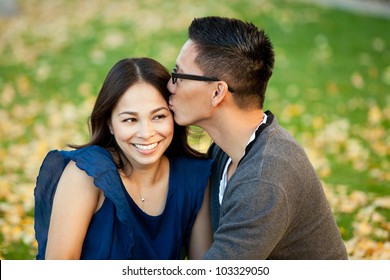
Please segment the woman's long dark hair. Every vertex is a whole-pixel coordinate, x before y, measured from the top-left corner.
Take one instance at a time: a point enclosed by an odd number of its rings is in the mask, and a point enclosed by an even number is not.
[[[168,104],[170,93],[167,88],[167,84],[170,78],[169,72],[158,62],[149,58],[127,58],[121,60],[115,64],[109,72],[103,84],[96,101],[91,115],[89,120],[91,134],[91,138],[89,142],[83,145],[70,145],[70,147],[77,149],[92,145],[97,145],[107,149],[117,154],[119,162],[115,162],[120,170],[124,167],[123,159],[125,159],[124,153],[119,147],[114,137],[110,132],[108,124],[113,110],[121,96],[132,86],[137,83],[142,82],[149,84],[156,88],[163,96]],[[180,126],[175,121],[174,126],[174,135],[171,143],[164,154],[169,157],[182,156],[186,156],[205,159],[206,155],[190,147],[187,140],[188,134],[188,127]]]

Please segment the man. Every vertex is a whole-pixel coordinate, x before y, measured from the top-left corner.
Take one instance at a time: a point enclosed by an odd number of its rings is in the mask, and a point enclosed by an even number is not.
[[[189,28],[189,38],[179,53],[168,87],[172,94],[170,98],[170,107],[174,112],[176,122],[182,125],[196,125],[202,128],[210,135],[214,142],[209,151],[215,162],[210,180],[211,188],[211,206],[214,241],[211,248],[203,258],[208,259],[347,259],[347,253],[319,179],[304,151],[288,132],[279,125],[275,116],[269,111],[263,113],[263,106],[267,84],[272,74],[274,59],[273,49],[269,38],[253,24],[234,19],[215,17],[195,18]]]

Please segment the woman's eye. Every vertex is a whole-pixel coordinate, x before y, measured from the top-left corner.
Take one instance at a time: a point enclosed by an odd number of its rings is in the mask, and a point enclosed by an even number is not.
[[[127,118],[122,121],[123,122],[132,122],[130,123],[135,122],[138,120],[135,118]]]
[[[162,119],[166,117],[165,115],[158,115],[153,118],[154,120],[158,120]]]

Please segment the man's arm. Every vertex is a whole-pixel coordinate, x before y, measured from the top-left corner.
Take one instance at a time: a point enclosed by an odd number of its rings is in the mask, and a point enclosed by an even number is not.
[[[214,235],[214,241],[211,248],[205,255],[204,259],[266,259],[274,249],[276,245],[283,236],[287,228],[289,211],[286,196],[283,190],[271,184],[257,180],[259,179],[253,179],[249,181],[229,185],[229,188],[226,193],[221,208],[221,215],[220,224]]]

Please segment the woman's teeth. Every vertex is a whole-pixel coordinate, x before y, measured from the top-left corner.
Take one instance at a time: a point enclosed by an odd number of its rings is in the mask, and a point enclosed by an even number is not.
[[[150,150],[155,148],[156,146],[157,148],[158,143],[152,143],[154,144],[146,145],[134,144],[137,149],[144,150]]]

